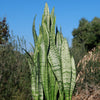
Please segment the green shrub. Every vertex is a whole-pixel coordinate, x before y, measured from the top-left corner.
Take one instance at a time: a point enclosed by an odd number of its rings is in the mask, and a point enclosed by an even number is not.
[[[4,46],[0,46],[0,100],[31,100],[31,89],[30,72],[26,56],[17,50],[20,50],[16,48],[19,46],[18,45],[18,43],[15,45],[16,44],[12,42],[17,41],[13,39],[14,41],[10,41],[10,43],[8,45]]]

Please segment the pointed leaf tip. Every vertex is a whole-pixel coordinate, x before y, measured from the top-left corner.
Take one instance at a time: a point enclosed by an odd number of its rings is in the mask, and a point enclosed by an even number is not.
[[[35,24],[36,14],[33,21],[32,31],[34,40],[35,47],[36,46],[37,36],[37,34],[35,28]]]
[[[46,2],[45,4],[45,8],[48,8],[48,4]]]

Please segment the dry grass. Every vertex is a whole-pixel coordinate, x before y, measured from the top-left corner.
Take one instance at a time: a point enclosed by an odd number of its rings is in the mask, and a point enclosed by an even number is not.
[[[87,89],[81,90],[79,94],[77,94],[71,98],[73,99],[71,100],[100,100],[100,86],[94,86],[94,85],[90,87],[87,87]]]

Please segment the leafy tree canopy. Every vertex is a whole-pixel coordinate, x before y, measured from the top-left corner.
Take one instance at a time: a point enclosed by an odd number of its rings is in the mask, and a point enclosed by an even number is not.
[[[5,44],[8,40],[9,35],[8,24],[6,22],[6,18],[4,16],[3,20],[0,21],[0,44]]]
[[[100,18],[95,17],[91,22],[90,22],[84,18],[83,18],[79,21],[79,25],[78,28],[74,29],[72,32],[73,38],[74,36],[72,43],[73,47],[77,47],[81,48],[83,45],[87,51],[91,50],[92,48],[97,46],[100,42]]]

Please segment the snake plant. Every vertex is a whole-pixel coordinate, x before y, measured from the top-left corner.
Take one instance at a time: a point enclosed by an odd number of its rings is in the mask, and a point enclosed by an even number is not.
[[[38,37],[35,28],[35,17],[34,19],[33,26],[32,31],[33,29],[34,45],[34,55],[31,56],[31,59],[28,60],[30,68],[31,74],[31,80],[32,94],[33,100],[71,100],[73,91],[74,90],[76,75],[75,63],[73,58],[70,54],[68,45],[67,40],[63,37],[62,33],[58,31],[56,33],[55,30],[55,26],[56,18],[54,14],[54,7],[50,15],[49,10],[47,3],[45,4],[44,13],[42,17],[42,21],[41,25],[39,29],[39,35]]]

